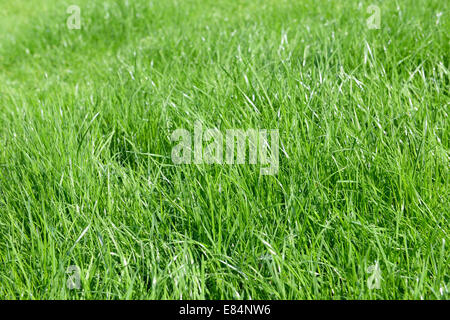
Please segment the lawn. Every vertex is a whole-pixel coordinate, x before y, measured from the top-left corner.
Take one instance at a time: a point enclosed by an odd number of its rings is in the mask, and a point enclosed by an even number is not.
[[[352,1],[213,0],[107,1],[0,0],[0,299],[450,299],[450,239],[449,2],[444,0]],[[279,135],[277,170],[263,175],[263,162],[251,163],[248,157],[243,163],[174,162],[172,133],[181,128],[193,134],[197,122],[224,135],[229,130],[271,130]],[[208,145],[200,140],[200,151]]]

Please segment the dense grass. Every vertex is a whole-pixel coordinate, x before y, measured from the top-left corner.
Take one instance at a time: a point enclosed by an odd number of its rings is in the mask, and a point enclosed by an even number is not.
[[[449,46],[448,1],[436,0],[374,1],[219,1],[215,0],[111,1],[0,0],[0,297],[7,299],[70,298],[77,299],[180,299],[450,299],[449,255]],[[176,165],[172,164],[170,133],[177,128],[192,130],[195,119],[223,131],[230,128],[279,129],[281,142],[280,169],[276,176],[260,176],[258,165]],[[81,7],[81,30],[68,30],[66,8],[73,3]],[[369,30],[366,25],[367,7],[373,3],[381,8],[381,29]],[[73,264],[81,268],[81,289],[67,289],[67,268]],[[379,290],[367,288],[368,268],[378,262],[382,276]]]

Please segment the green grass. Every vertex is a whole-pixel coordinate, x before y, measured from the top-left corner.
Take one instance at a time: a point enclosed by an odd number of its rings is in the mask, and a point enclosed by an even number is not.
[[[228,0],[104,1],[0,0],[0,299],[424,299],[450,299],[449,76],[449,1],[436,0],[374,1],[236,1]],[[222,131],[232,128],[278,129],[280,134],[280,167],[277,176],[260,176],[258,165],[173,165],[171,134],[177,127],[192,130],[196,120]],[[81,31],[66,28],[67,7],[73,3],[81,7]],[[368,29],[366,8],[373,3],[381,8],[381,29]],[[81,289],[68,289],[66,269],[73,264],[81,269]],[[368,268],[378,262],[382,277],[379,289],[368,289]]]

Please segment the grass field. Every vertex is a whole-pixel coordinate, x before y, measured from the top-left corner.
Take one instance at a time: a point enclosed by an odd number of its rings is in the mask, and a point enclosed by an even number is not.
[[[352,1],[237,1],[227,0],[106,1],[0,0],[0,299],[450,299],[449,76],[449,2],[444,0]],[[171,132],[182,127],[192,132],[195,121],[224,132],[228,129],[279,129],[279,169],[276,175],[260,175],[260,164],[173,164]],[[81,29],[68,29],[69,5],[80,7]],[[368,28],[371,4],[380,8],[380,28]]]

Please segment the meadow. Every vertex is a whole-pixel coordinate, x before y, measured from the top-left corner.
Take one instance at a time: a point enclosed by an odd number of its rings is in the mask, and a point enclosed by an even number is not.
[[[351,1],[221,0],[112,0],[98,1],[76,0],[0,0],[0,299],[450,299],[449,70],[449,2],[444,0]],[[174,145],[170,135],[180,127],[193,133],[195,121],[224,132],[230,129],[279,130],[279,163],[276,174],[261,175],[259,163],[173,163],[171,155]],[[80,28],[69,28],[73,13],[67,10],[71,5],[80,8]],[[379,22],[374,17],[370,7],[379,9]]]

